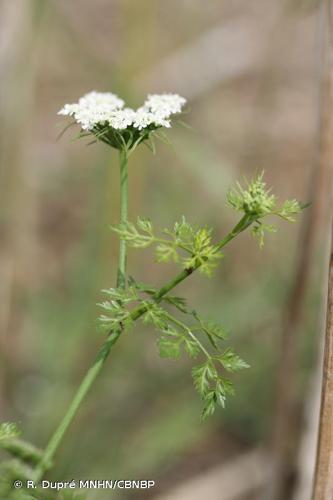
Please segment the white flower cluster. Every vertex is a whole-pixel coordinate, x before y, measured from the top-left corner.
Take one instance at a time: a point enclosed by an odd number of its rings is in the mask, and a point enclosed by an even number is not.
[[[73,104],[66,104],[57,114],[73,117],[83,130],[90,131],[97,125],[109,125],[112,129],[123,130],[131,126],[139,130],[142,130],[151,125],[166,127],[171,127],[171,116],[180,113],[186,102],[184,98],[176,94],[149,95],[143,106],[137,109],[136,111],[130,108],[124,108],[125,102],[117,96],[111,93],[101,93],[93,91],[80,98],[78,102]]]

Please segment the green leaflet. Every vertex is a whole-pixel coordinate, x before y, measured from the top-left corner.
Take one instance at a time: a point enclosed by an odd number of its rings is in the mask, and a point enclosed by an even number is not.
[[[234,390],[231,381],[227,379],[220,374],[211,360],[207,360],[207,362],[192,369],[192,375],[195,387],[199,393],[203,401],[202,420],[210,416],[215,412],[216,406],[224,407],[227,396],[234,395]]]
[[[230,372],[235,372],[241,370],[245,368],[249,368],[249,365],[236,354],[232,348],[229,348],[221,355],[214,358],[219,361],[225,370],[229,371]]]
[[[218,263],[223,256],[222,252],[212,243],[212,230],[208,228],[202,228],[189,224],[183,216],[180,221],[175,223],[172,229],[166,229],[162,230],[160,235],[157,235],[150,220],[146,218],[138,218],[137,223],[128,222],[124,224],[115,225],[111,227],[128,245],[137,248],[155,247],[155,254],[157,262],[162,263],[172,262],[178,263],[184,268],[191,268],[200,265],[200,271],[210,277]]]
[[[132,286],[126,289],[120,288],[111,288],[102,290],[102,293],[107,296],[107,300],[96,304],[105,312],[98,317],[98,329],[103,333],[109,333],[112,329],[116,329],[120,327],[123,329],[128,329],[132,326],[132,322],[129,311],[127,308],[128,305],[135,302],[139,299],[136,288]]]
[[[190,358],[196,358],[200,352],[200,348],[195,340],[188,338],[185,333],[170,328],[167,330],[161,330],[162,335],[157,341],[157,343],[159,354],[162,358],[167,358],[178,359],[182,353],[181,349],[183,348],[185,353],[187,353]]]

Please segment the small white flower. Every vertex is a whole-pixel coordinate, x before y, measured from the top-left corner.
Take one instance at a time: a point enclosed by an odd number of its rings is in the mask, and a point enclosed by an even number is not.
[[[161,117],[165,118],[169,118],[172,114],[176,114],[182,112],[182,107],[186,104],[186,99],[176,94],[169,94],[165,94],[157,95],[158,94],[148,95],[148,99],[144,102],[144,107],[153,113]]]
[[[111,112],[106,121],[107,121],[112,128],[117,129],[121,129],[121,130],[125,129],[133,124],[133,123],[136,118],[136,114],[134,110],[130,108],[126,108],[124,109]]]
[[[169,128],[171,127],[171,123],[169,119],[166,119],[166,115],[162,113],[158,112],[154,112],[149,110],[144,106],[136,110],[136,117],[134,121],[133,126],[138,129],[141,130],[151,125]]]
[[[142,130],[150,125],[154,124],[155,126],[159,126],[170,127],[171,125],[169,120],[166,120],[156,114],[149,111],[143,106],[136,111],[133,126],[139,130]]]
[[[65,104],[63,108],[59,110],[58,115],[70,116],[74,116],[75,114],[78,110],[78,104]]]
[[[106,108],[109,109],[121,109],[124,105],[124,101],[116,95],[112,93],[108,92],[100,93],[102,92],[91,91],[93,92],[88,93],[79,99],[78,105],[91,108],[96,107],[100,109]]]

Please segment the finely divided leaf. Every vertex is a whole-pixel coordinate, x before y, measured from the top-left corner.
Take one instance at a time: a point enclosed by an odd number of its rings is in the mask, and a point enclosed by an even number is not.
[[[157,343],[160,357],[165,358],[177,359],[179,358],[181,353],[180,350],[180,343],[178,339],[173,340],[166,337],[162,337],[158,339]]]
[[[222,365],[227,371],[234,372],[247,368],[249,368],[249,365],[234,352],[232,348],[228,348],[223,354],[215,358],[222,364]]]
[[[197,390],[202,397],[206,395],[210,385],[210,381],[214,379],[216,372],[215,368],[209,360],[205,363],[197,366],[192,369],[192,374],[194,385]]]

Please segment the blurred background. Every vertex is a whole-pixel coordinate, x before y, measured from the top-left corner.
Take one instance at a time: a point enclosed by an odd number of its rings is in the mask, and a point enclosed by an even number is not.
[[[189,99],[190,113],[184,118],[193,129],[174,128],[168,133],[174,147],[158,144],[156,156],[140,147],[130,161],[130,217],[150,216],[157,226],[169,226],[183,214],[193,223],[212,225],[216,235],[225,235],[238,218],[225,204],[225,193],[235,180],[265,169],[267,182],[280,197],[312,201],[312,205],[295,225],[278,224],[278,233],[269,235],[262,251],[250,234],[244,234],[226,248],[224,261],[211,281],[195,275],[178,289],[191,304],[226,327],[232,344],[252,368],[233,377],[237,394],[229,400],[226,409],[204,423],[200,423],[200,401],[191,384],[190,362],[161,360],[157,355],[154,331],[141,327],[121,338],[60,449],[52,478],[56,480],[112,478],[152,478],[157,484],[151,491],[91,492],[87,498],[108,498],[170,500],[267,500],[310,499],[318,414],[321,342],[325,300],[326,249],[328,241],[327,204],[328,171],[322,159],[322,81],[325,38],[320,4],[313,0],[263,1],[131,0],[0,0],[0,111],[1,125],[0,148],[0,419],[19,421],[24,437],[42,448],[59,422],[75,390],[103,340],[95,327],[101,288],[111,287],[115,279],[118,242],[107,226],[118,219],[118,169],[116,152],[99,143],[88,147],[84,140],[72,142],[72,131],[56,141],[64,122],[56,113],[66,102],[73,102],[90,90],[116,92],[135,108],[143,102],[147,93],[177,92]],[[129,272],[139,280],[161,285],[175,270],[154,263],[148,252],[130,251]]]

